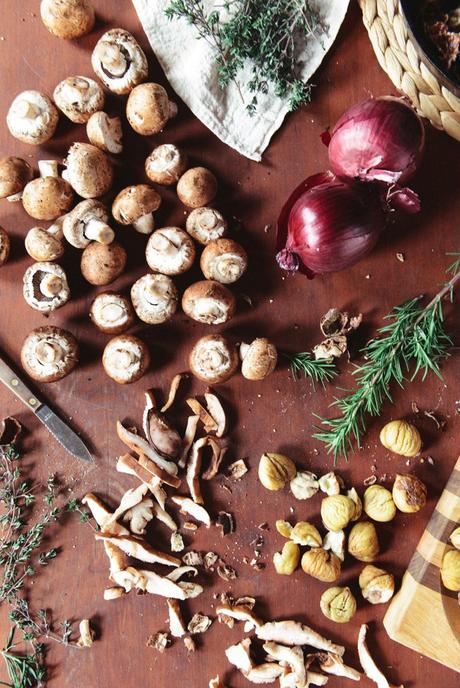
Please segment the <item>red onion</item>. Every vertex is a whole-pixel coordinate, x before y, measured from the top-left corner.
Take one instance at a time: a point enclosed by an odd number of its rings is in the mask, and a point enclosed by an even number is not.
[[[331,134],[329,145],[329,158],[332,171],[342,180],[351,179],[381,182],[388,184],[400,184],[413,175],[419,165],[424,151],[425,133],[423,123],[411,106],[402,99],[389,96],[369,99],[347,110],[338,121]]]

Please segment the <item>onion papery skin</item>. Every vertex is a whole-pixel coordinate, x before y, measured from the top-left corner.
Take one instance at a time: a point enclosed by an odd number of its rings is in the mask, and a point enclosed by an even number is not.
[[[422,159],[425,145],[425,129],[421,119],[409,104],[403,99],[390,96],[371,98],[354,106],[344,113],[335,126],[331,134],[328,150],[331,169],[341,180],[352,179],[368,182],[380,182],[385,184],[404,183],[415,173]]]

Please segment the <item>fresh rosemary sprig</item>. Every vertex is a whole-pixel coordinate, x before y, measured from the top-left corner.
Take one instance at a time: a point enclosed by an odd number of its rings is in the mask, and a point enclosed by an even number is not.
[[[278,97],[288,100],[291,111],[311,100],[311,84],[305,83],[300,76],[300,56],[310,40],[318,40],[319,31],[327,31],[318,12],[308,0],[224,0],[221,5],[207,13],[203,0],[172,0],[165,11],[168,18],[183,18],[195,27],[198,37],[207,41],[215,49],[220,87],[225,88],[232,82],[236,83],[243,97],[238,81],[238,76],[244,66],[250,62],[252,70],[251,77],[244,87],[254,96],[246,107],[252,115],[257,107],[257,94],[266,94],[271,86]]]
[[[439,362],[447,356],[453,341],[444,329],[443,300],[446,296],[452,299],[454,290],[460,281],[460,254],[450,254],[458,257],[448,269],[450,279],[427,305],[421,305],[422,297],[414,298],[395,308],[385,319],[390,322],[378,330],[379,336],[368,343],[362,351],[365,362],[355,368],[354,372],[357,382],[355,390],[340,398],[336,398],[332,405],[341,412],[337,418],[318,418],[325,430],[320,430],[313,436],[325,444],[329,453],[333,454],[335,462],[340,455],[347,457],[354,445],[361,446],[361,439],[367,428],[366,416],[379,416],[385,400],[392,401],[391,384],[396,383],[403,388],[408,376],[411,380],[421,372],[423,380],[430,371],[441,377]],[[409,377],[411,367],[414,373]]]
[[[338,373],[336,366],[333,362],[325,359],[316,360],[310,352],[303,352],[292,354],[282,354],[289,361],[292,374],[295,380],[302,374],[312,380],[313,389],[318,382],[324,387],[326,383],[331,381]]]
[[[0,652],[6,666],[7,673],[11,683],[0,681],[0,686],[7,686],[10,688],[32,688],[36,686],[44,685],[44,682],[46,674],[43,663],[43,646],[40,644],[35,645],[32,652],[28,654],[22,654],[11,651],[17,646],[13,641],[14,639],[15,628],[11,627],[5,647]]]

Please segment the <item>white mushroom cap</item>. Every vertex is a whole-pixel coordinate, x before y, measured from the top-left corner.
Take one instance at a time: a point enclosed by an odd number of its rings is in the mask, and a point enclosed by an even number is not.
[[[123,295],[109,291],[98,294],[91,305],[90,314],[91,319],[98,329],[107,334],[119,334],[127,330],[133,323],[135,318],[133,308],[129,300]]]
[[[150,180],[156,183],[164,185],[171,185],[177,183],[179,179],[186,170],[188,161],[187,155],[181,151],[178,147],[172,144],[163,144],[156,147],[147,158],[145,164],[145,170],[146,174]]]
[[[227,232],[228,227],[227,222],[220,212],[213,208],[205,207],[201,207],[193,210],[186,219],[186,230],[193,238],[201,244],[206,245],[212,241],[222,238]]]
[[[27,90],[15,97],[8,111],[6,120],[8,128],[12,136],[25,143],[33,145],[39,145],[49,140],[53,135],[57,126],[59,117],[58,112],[55,106],[47,95],[41,92],[33,90]]]
[[[30,216],[38,220],[53,220],[66,213],[70,210],[74,199],[74,195],[72,187],[66,180],[61,177],[55,176],[43,176],[32,180],[24,187],[22,198],[23,207]]]
[[[250,344],[242,343],[240,347],[240,354],[242,361],[242,373],[245,378],[251,380],[261,380],[271,374],[275,368],[277,363],[277,349],[267,338],[257,338]]]
[[[85,198],[95,198],[103,195],[109,191],[113,182],[113,168],[111,163],[105,153],[95,146],[90,144],[75,142],[69,149],[65,163],[67,168],[63,176],[67,179],[77,194]]]
[[[123,149],[122,140],[123,135],[121,119],[117,116],[111,117],[103,111],[94,112],[88,120],[86,128],[87,135],[91,143],[104,151],[114,154],[121,154]]]
[[[216,384],[227,380],[238,370],[238,356],[236,346],[227,338],[221,335],[208,335],[199,339],[195,344],[189,356],[189,363],[191,372],[198,378],[209,384]]]
[[[204,167],[195,167],[188,170],[182,175],[177,184],[177,194],[182,203],[193,208],[197,208],[205,206],[213,200],[217,193],[217,180],[213,173],[208,169]]]
[[[131,289],[131,299],[135,310],[140,320],[148,324],[159,324],[171,319],[177,309],[178,301],[178,292],[173,282],[168,276],[160,274],[146,274],[135,282]]]
[[[56,106],[74,123],[84,123],[88,121],[91,115],[104,107],[105,97],[104,91],[98,83],[89,77],[79,76],[71,76],[61,81],[56,87],[54,91],[53,96]]]
[[[39,262],[44,261],[52,261],[61,257],[64,252],[64,247],[61,240],[49,232],[45,228],[39,227],[33,227],[28,232],[25,239],[25,247],[27,252],[34,260]]]
[[[145,184],[127,186],[119,192],[114,201],[112,207],[112,213],[117,222],[126,225],[132,225],[139,233],[149,234],[154,230],[154,219],[153,214],[159,207],[161,203],[161,197],[153,188]]]
[[[0,227],[0,267],[6,263],[8,259],[10,251],[10,240],[8,235],[4,228]]]
[[[150,237],[146,249],[146,257],[147,263],[153,271],[162,273],[166,275],[176,275],[184,273],[192,267],[195,257],[195,246],[189,235],[181,229],[176,227],[166,227],[156,230]]]
[[[196,321],[208,324],[219,324],[227,322],[234,315],[236,307],[235,297],[230,290],[218,282],[211,280],[203,280],[190,285],[185,291],[182,298],[182,307],[185,313],[191,318]]]
[[[95,12],[90,0],[41,0],[40,9],[41,18],[46,28],[54,35],[63,39],[72,39],[80,37],[88,33],[93,29],[95,21]]]
[[[209,242],[203,251],[200,260],[200,266],[203,273],[206,278],[218,281],[223,284],[230,284],[236,282],[246,272],[248,261],[246,252],[242,246],[236,242],[230,239],[222,238]]]
[[[176,104],[169,100],[167,92],[160,84],[152,83],[145,83],[137,86],[132,90],[127,101],[126,114],[128,120],[131,126],[138,134],[147,136],[159,133],[164,127],[170,118],[174,117],[177,113],[177,108]]]
[[[144,342],[136,337],[128,335],[120,335],[110,340],[104,349],[102,362],[105,372],[116,382],[120,384],[126,384],[134,382],[141,378],[149,367],[150,361],[150,357],[148,349]]]
[[[137,85],[146,79],[148,75],[148,64],[145,54],[133,36],[128,32],[122,29],[116,28],[108,31],[100,38],[93,51],[91,60],[94,71],[108,89],[117,94],[127,94]]]
[[[63,269],[55,263],[49,262],[37,262],[32,265],[25,271],[23,279],[23,293],[25,301],[34,309],[43,312],[50,312],[64,305],[71,298],[66,275]]]
[[[115,234],[111,227],[107,223],[109,216],[109,212],[105,205],[98,200],[88,199],[81,202],[69,213],[64,217],[63,224],[63,233],[67,241],[76,248],[85,248],[91,241],[95,241],[105,244],[109,244],[114,240]]]
[[[0,198],[7,198],[7,200],[20,200],[25,185],[32,179],[33,173],[31,166],[26,161],[21,158],[12,156],[0,157]]]
[[[69,331],[53,326],[46,326],[35,329],[26,337],[21,350],[21,363],[27,374],[33,379],[42,382],[51,382],[61,379],[70,373],[78,363],[79,349],[76,339]]]
[[[127,259],[127,254],[125,250],[118,242],[114,241],[107,245],[93,241],[84,249],[81,258],[81,271],[83,276],[91,285],[104,286],[112,283],[122,274],[125,268]]]

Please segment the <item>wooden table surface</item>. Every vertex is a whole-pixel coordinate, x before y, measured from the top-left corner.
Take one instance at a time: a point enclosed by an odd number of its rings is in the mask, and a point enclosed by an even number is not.
[[[243,221],[233,234],[249,251],[251,263],[248,277],[234,288],[239,297],[239,312],[229,325],[217,328],[238,338],[269,335],[281,349],[306,350],[319,341],[318,318],[332,305],[365,314],[361,338],[372,336],[383,315],[396,303],[423,292],[432,293],[443,279],[447,251],[459,250],[459,145],[428,126],[426,157],[414,185],[423,198],[423,213],[392,226],[369,258],[343,273],[308,281],[303,277],[284,278],[273,261],[274,225],[280,206],[292,188],[306,176],[327,167],[327,155],[318,135],[351,105],[368,96],[394,92],[391,84],[376,62],[356,5],[352,3],[340,35],[316,78],[313,104],[288,117],[260,164],[246,160],[220,142],[180,103],[178,116],[158,138],[139,138],[125,126],[127,152],[117,169],[116,190],[127,184],[144,181],[143,161],[153,145],[164,141],[181,144],[196,163],[207,165],[217,174],[220,186],[219,204],[227,214]],[[235,515],[236,533],[223,539],[215,527],[185,536],[188,547],[215,551],[238,570],[238,579],[229,585],[216,576],[204,578],[205,594],[186,605],[188,614],[200,611],[213,615],[213,594],[225,590],[257,596],[259,614],[267,619],[292,617],[305,620],[325,634],[346,644],[349,662],[358,667],[355,646],[359,624],[371,621],[372,650],[393,683],[420,688],[458,686],[458,675],[388,640],[381,623],[385,608],[360,603],[357,615],[345,628],[328,621],[319,611],[319,597],[325,586],[299,571],[289,578],[276,576],[270,563],[274,551],[283,545],[273,521],[282,518],[319,520],[319,498],[297,503],[288,492],[268,493],[257,482],[257,462],[262,451],[285,451],[301,466],[322,474],[332,468],[332,460],[312,437],[313,412],[326,413],[334,389],[312,391],[308,381],[293,381],[283,365],[265,382],[251,383],[237,376],[218,390],[232,414],[230,460],[246,456],[251,471],[228,492],[221,476],[205,487],[206,501],[213,514],[224,508]],[[81,365],[67,379],[38,389],[84,437],[93,448],[97,461],[91,468],[69,457],[44,429],[4,388],[0,389],[1,415],[15,414],[26,427],[23,445],[28,465],[37,481],[55,471],[66,487],[65,497],[79,497],[91,489],[114,505],[122,492],[136,482],[115,472],[115,459],[123,449],[114,432],[117,418],[140,424],[143,392],[148,387],[166,390],[173,374],[185,369],[188,353],[194,340],[210,330],[179,314],[164,326],[133,328],[151,345],[153,370],[137,384],[120,388],[103,374],[100,359],[107,337],[97,331],[88,320],[89,306],[98,290],[84,283],[79,273],[79,252],[69,247],[62,262],[68,271],[74,299],[47,319],[27,306],[22,299],[22,276],[30,261],[22,242],[32,223],[19,204],[1,203],[0,223],[13,237],[12,257],[0,274],[1,313],[0,348],[17,364],[22,340],[32,328],[46,324],[65,326],[77,336],[82,348]],[[31,592],[34,607],[50,607],[56,619],[92,617],[100,640],[89,651],[49,647],[50,688],[91,688],[175,686],[202,688],[219,672],[233,688],[248,684],[228,667],[223,650],[243,636],[238,623],[232,630],[216,622],[198,641],[198,651],[189,657],[180,639],[162,655],[145,646],[148,635],[167,628],[165,600],[156,597],[131,595],[115,602],[105,602],[101,596],[107,584],[107,561],[100,543],[95,543],[91,529],[69,516],[53,535],[61,554],[46,572],[35,579]],[[458,454],[459,357],[456,353],[444,366],[445,383],[433,377],[410,384],[405,392],[395,392],[395,402],[371,428],[363,449],[338,467],[345,480],[359,489],[375,463],[378,476],[407,470],[404,459],[389,455],[377,442],[379,427],[391,417],[411,417],[413,401],[420,407],[419,426],[425,441],[423,457],[432,456],[435,465],[415,459],[410,467],[429,485],[428,506],[416,516],[398,515],[394,522],[379,528],[384,548],[377,561],[401,577]],[[57,82],[72,74],[92,75],[90,53],[102,31],[119,25],[134,33],[149,56],[151,78],[166,85],[130,2],[95,1],[99,20],[94,33],[72,44],[53,38],[40,23],[37,1],[2,2],[0,118],[3,123],[10,101],[21,89],[36,88],[51,93]],[[0,129],[1,153],[21,155],[35,163],[38,158],[63,157],[72,140],[86,140],[84,127],[71,124],[62,117],[56,137],[38,150],[13,140],[4,124]],[[130,284],[146,271],[143,237],[129,228],[119,228],[118,238],[129,250],[128,270],[112,287],[127,293]],[[164,199],[157,225],[183,223],[186,214],[171,191],[162,192]],[[269,522],[261,558],[267,568],[258,573],[241,561],[251,556],[258,523]],[[359,563],[347,562],[340,580],[355,589]],[[168,534],[162,525],[153,527],[153,541],[167,547]],[[442,432],[422,411],[433,411],[447,422]],[[4,642],[8,625],[3,608],[0,641]],[[121,109],[124,100],[109,98],[110,110]],[[330,686],[345,686],[345,680],[331,678]],[[176,416],[184,423],[183,397]],[[199,279],[197,270],[180,283]],[[202,393],[203,387],[195,383],[189,389]],[[398,251],[405,255],[405,263],[396,258]],[[339,384],[348,383],[344,372]]]

